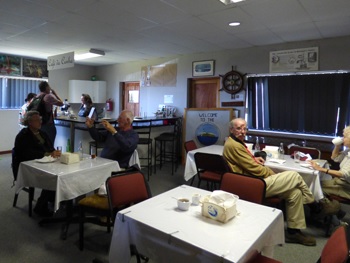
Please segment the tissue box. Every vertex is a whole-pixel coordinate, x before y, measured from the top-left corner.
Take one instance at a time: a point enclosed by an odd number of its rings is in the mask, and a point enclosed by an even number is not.
[[[202,205],[202,216],[203,216],[225,223],[237,215],[236,203],[238,196],[222,191],[214,191],[212,195],[204,198]]]
[[[70,153],[66,152],[68,153],[62,153],[60,158],[60,162],[65,164],[69,164],[76,163],[80,161],[79,154],[77,153]]]

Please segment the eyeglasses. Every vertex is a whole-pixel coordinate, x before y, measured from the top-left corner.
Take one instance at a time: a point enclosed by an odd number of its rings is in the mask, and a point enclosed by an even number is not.
[[[243,127],[236,127],[235,130],[241,132],[242,131],[247,132],[248,130],[248,128],[247,127],[241,128]]]

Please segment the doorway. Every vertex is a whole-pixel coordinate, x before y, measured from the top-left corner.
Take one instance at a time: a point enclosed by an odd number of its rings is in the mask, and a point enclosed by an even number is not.
[[[189,80],[189,93],[188,108],[220,108],[220,77],[214,77],[212,78],[198,78]]]
[[[122,92],[123,96],[122,103],[122,110],[129,110],[133,112],[134,116],[139,116],[140,112],[140,84],[139,82],[123,82],[122,84],[121,82],[122,88]]]

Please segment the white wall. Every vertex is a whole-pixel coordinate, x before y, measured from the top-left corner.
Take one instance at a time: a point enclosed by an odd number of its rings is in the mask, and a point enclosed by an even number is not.
[[[173,105],[178,107],[181,115],[187,105],[187,82],[188,78],[192,78],[192,61],[215,59],[215,76],[223,75],[230,71],[234,65],[237,71],[244,73],[268,73],[269,69],[269,51],[302,48],[315,46],[319,46],[319,70],[350,70],[350,48],[350,36],[348,37],[328,39],[320,41],[318,40],[290,43],[285,45],[273,45],[267,46],[233,50],[225,52],[195,54],[127,63],[98,67],[78,66],[71,68],[51,71],[49,75],[49,81],[51,85],[64,100],[68,95],[68,80],[73,79],[84,79],[89,80],[92,75],[96,75],[101,80],[107,81],[107,98],[112,98],[115,102],[114,110],[111,115],[116,118],[119,113],[121,105],[120,100],[120,82],[129,81],[139,81],[141,76],[141,67],[148,65],[156,65],[168,62],[177,63],[177,82],[176,87],[147,87],[141,88],[141,104],[142,110],[151,113],[155,111],[159,104],[163,104],[164,95],[174,95],[174,101]],[[0,136],[1,140],[0,151],[10,150],[13,146],[13,142],[18,130],[17,119],[17,111],[0,110],[0,119],[7,122],[5,127],[0,130]],[[231,101],[231,95],[225,92],[220,92],[221,102]]]

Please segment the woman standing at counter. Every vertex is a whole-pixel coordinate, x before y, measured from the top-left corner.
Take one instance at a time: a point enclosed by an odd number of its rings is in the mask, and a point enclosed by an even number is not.
[[[93,103],[91,98],[90,95],[86,94],[82,94],[81,99],[82,104],[79,110],[78,115],[80,117],[87,117],[89,114],[93,106]],[[97,117],[96,112],[94,112],[94,117]]]

